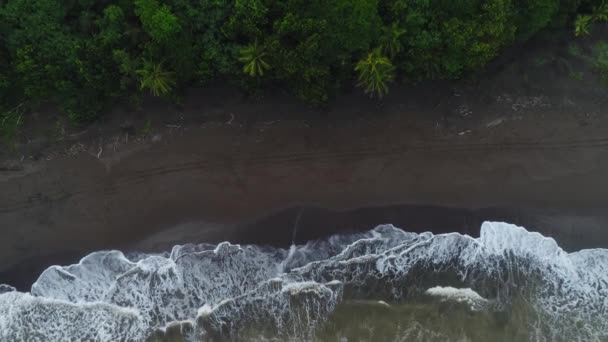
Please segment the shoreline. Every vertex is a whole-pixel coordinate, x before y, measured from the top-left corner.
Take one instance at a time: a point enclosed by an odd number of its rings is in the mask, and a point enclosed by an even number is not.
[[[260,101],[248,101],[232,90],[219,87],[190,92],[179,109],[158,99],[147,101],[141,111],[134,112],[118,107],[103,120],[80,132],[65,131],[58,140],[54,138],[54,122],[35,119],[53,117],[44,113],[33,114],[34,124],[15,151],[0,151],[0,283],[14,283],[22,268],[29,278],[44,265],[73,262],[77,257],[101,249],[128,249],[138,242],[172,228],[199,222],[212,222],[217,239],[238,241],[271,241],[276,236],[292,236],[293,207],[324,208],[319,210],[356,210],[340,219],[320,213],[315,228],[327,234],[340,231],[330,228],[359,224],[358,229],[371,229],[375,223],[392,223],[413,230],[413,216],[405,214],[413,208],[436,208],[435,214],[420,216],[420,225],[438,229],[444,213],[461,210],[466,222],[475,222],[479,210],[499,208],[491,217],[516,218],[511,222],[556,238],[561,246],[569,250],[576,245],[605,247],[608,160],[608,90],[589,66],[572,56],[564,58],[585,77],[576,81],[554,61],[540,67],[534,61],[542,53],[565,53],[566,46],[557,41],[528,52],[481,79],[396,86],[380,104],[356,93],[341,95],[327,109],[312,109],[278,92]],[[283,218],[252,234],[236,228],[277,215]],[[208,226],[183,231],[191,236],[211,234]],[[457,220],[448,229],[458,230],[463,224]]]
[[[497,112],[466,119],[440,136],[434,136],[434,120],[425,118],[412,125],[413,118],[401,113],[398,104],[384,109],[388,114],[372,119],[355,119],[337,122],[332,118],[273,122],[268,120],[241,126],[244,115],[236,118],[232,125],[221,122],[165,130],[158,141],[129,141],[112,150],[108,145],[99,159],[94,150],[38,161],[29,161],[22,170],[2,172],[0,182],[4,194],[0,199],[0,227],[11,227],[0,230],[0,282],[9,283],[5,278],[15,278],[11,270],[22,268],[32,259],[39,272],[42,259],[46,264],[72,262],[77,257],[100,249],[125,249],[135,242],[180,224],[201,221],[232,225],[249,222],[292,207],[314,207],[338,210],[397,205],[412,205],[460,208],[470,210],[492,207],[547,211],[568,216],[587,217],[592,221],[603,213],[608,202],[608,187],[603,186],[608,168],[608,115],[596,115],[592,125],[581,126],[576,115],[553,108],[532,107],[525,113],[501,114],[504,122],[488,128]],[[429,217],[429,225],[438,219]],[[471,130],[463,136],[457,132]],[[555,117],[546,120],[548,113]]]
[[[203,222],[186,222],[157,232],[137,241],[125,240],[120,244],[99,250],[117,249],[127,254],[133,252],[156,253],[169,252],[174,245],[193,243],[218,243],[226,241],[236,244],[249,245],[264,245],[288,249],[293,242],[299,245],[338,234],[347,234],[366,231],[383,224],[391,224],[406,231],[415,233],[430,232],[434,234],[457,233],[478,238],[481,225],[484,221],[492,221],[512,223],[554,239],[560,247],[569,252],[585,249],[601,248],[608,245],[608,214],[602,212],[577,214],[545,210],[530,210],[510,208],[489,208],[471,209],[415,205],[394,205],[390,206],[360,208],[352,210],[334,210],[315,207],[301,207],[282,210],[249,222],[226,224]],[[14,287],[21,291],[28,291],[35,280],[48,266],[77,264],[81,258],[96,250],[73,250],[39,256],[23,260],[17,264],[0,271],[1,282]]]
[[[340,210],[397,205],[448,207],[473,210],[491,207],[553,212],[560,216],[587,217],[591,224],[606,211],[608,187],[603,186],[608,167],[608,115],[597,115],[592,125],[580,126],[576,114],[532,107],[524,120],[514,119],[512,115],[503,115],[505,121],[496,126],[486,127],[493,114],[464,122],[471,132],[465,135],[457,134],[463,127],[456,127],[443,136],[434,136],[433,120],[422,121],[424,125],[411,126],[411,118],[397,112],[373,119],[344,121],[337,124],[331,119],[255,123],[248,127],[240,127],[240,116],[233,126],[223,123],[203,127],[193,124],[180,130],[166,130],[159,141],[126,142],[115,151],[108,149],[100,157],[85,151],[48,160],[32,161],[22,170],[2,172],[0,182],[4,195],[0,197],[0,227],[11,227],[0,230],[0,283],[12,283],[4,279],[20,278],[12,270],[23,268],[31,259],[39,272],[42,264],[74,262],[76,257],[101,249],[123,249],[154,234],[184,223],[203,221],[232,226],[255,220],[292,207],[313,207]],[[547,121],[547,110],[555,117]],[[428,226],[438,219],[430,216]],[[541,228],[526,226],[533,231]],[[597,239],[606,246],[608,241]],[[594,235],[601,231],[593,228]]]

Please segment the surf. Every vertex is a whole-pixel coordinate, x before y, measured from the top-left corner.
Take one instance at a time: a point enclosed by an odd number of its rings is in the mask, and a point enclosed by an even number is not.
[[[105,341],[163,341],[174,335],[187,341],[246,340],[372,340],[380,336],[385,340],[417,339],[427,341],[465,340],[604,341],[608,335],[608,249],[589,249],[567,254],[553,239],[508,223],[484,222],[478,238],[460,234],[411,233],[390,225],[382,225],[364,233],[337,235],[284,249],[253,245],[236,245],[231,243],[178,245],[165,253],[126,255],[119,251],[99,251],[86,256],[76,265],[50,267],[41,274],[28,293],[18,292],[8,286],[0,287],[0,340],[58,341],[67,339]]]

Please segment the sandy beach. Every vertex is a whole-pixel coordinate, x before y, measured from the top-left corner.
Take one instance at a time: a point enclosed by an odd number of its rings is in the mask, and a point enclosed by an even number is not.
[[[279,93],[255,102],[224,88],[204,89],[187,95],[180,108],[150,100],[139,113],[125,114],[126,109],[118,109],[105,121],[51,143],[34,139],[4,154],[0,180],[0,283],[23,285],[48,264],[73,262],[88,252],[101,249],[164,248],[174,243],[218,240],[280,244],[290,244],[295,217],[304,206],[298,241],[342,231],[368,229],[379,223],[393,223],[409,230],[460,231],[474,235],[483,219],[506,220],[556,238],[564,248],[608,246],[607,220],[608,122],[606,90],[593,78],[575,84],[560,72],[549,75],[529,67],[525,78],[520,74],[523,62],[512,62],[485,81],[448,82],[396,87],[380,104],[355,93],[340,96],[326,109],[311,109]],[[151,130],[141,132],[147,121],[152,122]]]

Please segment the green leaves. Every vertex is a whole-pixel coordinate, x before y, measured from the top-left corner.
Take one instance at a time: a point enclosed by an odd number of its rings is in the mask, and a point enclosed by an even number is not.
[[[126,24],[124,12],[118,5],[111,5],[103,10],[103,17],[96,22],[100,30],[99,35],[104,45],[110,45],[118,43],[123,34]]]
[[[159,97],[168,95],[172,90],[175,85],[174,73],[167,71],[165,71],[160,63],[144,62],[143,68],[136,71],[140,81],[140,89],[143,90],[147,89],[155,96]]]
[[[313,11],[310,16],[322,19],[327,24],[326,29],[322,31],[324,47],[327,51],[328,57],[345,53],[350,54],[354,54],[365,51],[368,51],[378,36],[382,23],[382,21],[378,13],[378,0],[310,0]]]
[[[599,73],[602,80],[608,84],[608,42],[602,41],[597,44],[594,49],[594,62],[593,64],[595,68]]]
[[[383,53],[393,59],[402,49],[402,45],[401,40],[402,36],[406,33],[406,29],[400,27],[398,22],[396,22],[391,25],[383,27],[379,42],[380,47]]]
[[[23,102],[33,105],[42,101],[51,101],[75,121],[86,122],[97,118],[104,105],[116,98],[139,97],[143,89],[157,96],[169,96],[176,88],[220,80],[255,91],[270,82],[284,86],[292,94],[308,103],[322,105],[345,85],[356,79],[369,95],[382,97],[396,74],[411,80],[458,78],[485,65],[517,37],[522,40],[547,26],[560,8],[570,16],[583,0],[281,0],[69,0],[0,0],[0,99],[7,108]],[[586,1],[582,6],[591,13],[581,15],[575,23],[577,36],[588,33],[593,22],[608,19],[608,1]]]
[[[436,79],[454,79],[483,66],[498,54],[501,49],[513,41],[516,29],[514,17],[516,13],[512,0],[469,0],[455,1],[441,0],[411,1],[393,0],[392,6],[387,6],[392,23],[386,26],[379,41],[383,53],[392,59],[400,73],[413,80]],[[397,54],[390,46],[398,46],[396,36],[403,47]],[[556,0],[529,0],[531,2]]]
[[[388,83],[394,79],[394,68],[391,62],[387,57],[383,56],[380,49],[378,48],[367,54],[367,56],[356,64],[355,70],[359,73],[359,81],[358,85],[362,87],[366,93],[373,97],[375,95],[381,98],[388,93]]]
[[[580,15],[576,18],[575,23],[575,34],[576,36],[587,35],[589,34],[590,27],[592,22],[593,22],[593,17],[590,15]]]
[[[593,7],[592,13],[593,13],[594,20],[599,21],[608,21],[608,2],[604,1],[598,5]]]
[[[230,15],[227,20],[226,27],[227,33],[233,36],[242,36],[250,39],[254,37],[259,37],[267,33],[262,31],[267,23],[268,19],[267,17],[268,9],[264,4],[264,0],[234,0]]]
[[[22,126],[24,122],[24,114],[25,108],[23,102],[15,107],[9,110],[4,111],[0,109],[0,137],[4,142],[8,143],[12,142],[15,138],[19,130]]]
[[[562,0],[511,0],[508,2],[512,2],[513,20],[517,28],[517,39],[521,41],[525,41],[548,25],[558,13]]]
[[[263,46],[259,44],[257,40],[252,44],[248,45],[239,51],[239,56],[238,60],[243,63],[244,63],[243,70],[244,73],[252,77],[259,77],[263,76],[265,71],[271,68],[270,64],[266,60],[267,54]]]
[[[588,35],[590,32],[591,25],[596,22],[604,21],[608,21],[608,2],[603,1],[598,5],[593,7],[591,14],[582,14],[578,15],[575,21],[575,35],[577,36]]]
[[[135,0],[135,12],[139,18],[145,31],[149,34],[153,41],[160,44],[168,43],[170,39],[174,38],[181,29],[181,27],[176,16],[171,11],[167,5],[161,5],[155,0]]]

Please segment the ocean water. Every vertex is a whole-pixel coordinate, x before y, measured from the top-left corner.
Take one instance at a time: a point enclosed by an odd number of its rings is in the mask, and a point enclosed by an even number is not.
[[[0,284],[0,341],[371,341],[608,341],[608,249],[592,249],[569,253],[562,250],[554,240],[510,224],[487,222],[482,225],[479,239],[459,234],[410,233],[390,225],[379,226],[365,233],[335,236],[286,249],[225,243],[179,245],[163,254],[124,254],[117,251],[99,251],[86,256],[76,265],[51,267],[42,273],[28,294]]]

